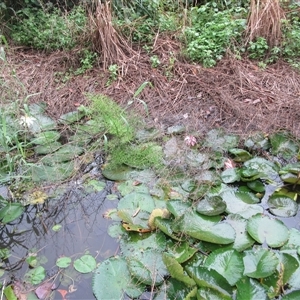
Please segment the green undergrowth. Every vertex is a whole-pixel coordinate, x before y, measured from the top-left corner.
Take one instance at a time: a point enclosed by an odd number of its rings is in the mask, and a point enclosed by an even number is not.
[[[91,109],[100,122],[103,122],[106,131],[104,135],[104,146],[108,155],[108,168],[114,169],[125,164],[126,165],[135,168],[148,168],[146,167],[158,168],[161,166],[162,158],[162,151],[160,146],[154,142],[140,142],[136,137],[137,128],[143,127],[142,120],[135,115],[131,115],[124,109],[123,109],[110,99],[102,95],[90,96],[92,102]]]

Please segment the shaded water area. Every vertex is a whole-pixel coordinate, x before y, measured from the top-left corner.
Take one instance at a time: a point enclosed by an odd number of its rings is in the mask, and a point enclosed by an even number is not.
[[[21,282],[24,275],[29,269],[28,264],[25,260],[28,255],[36,254],[38,262],[46,269],[48,278],[55,283],[55,293],[53,299],[63,299],[58,290],[68,290],[67,299],[94,299],[91,286],[92,278],[92,273],[82,275],[70,267],[61,275],[55,261],[60,257],[68,256],[75,259],[87,253],[95,257],[98,262],[116,254],[118,250],[117,240],[110,237],[107,233],[107,229],[111,222],[103,217],[104,212],[116,206],[117,196],[113,195],[114,200],[110,200],[106,197],[112,193],[113,182],[101,179],[105,184],[105,188],[99,192],[88,193],[81,183],[74,182],[56,188],[65,190],[62,195],[48,200],[45,204],[35,206],[29,205],[20,219],[10,224],[1,226],[0,249],[9,248],[11,254],[5,261],[4,267],[8,271],[6,281],[12,280]],[[52,229],[54,225],[62,225],[61,229],[56,232]],[[5,195],[6,189],[1,187],[1,192]]]

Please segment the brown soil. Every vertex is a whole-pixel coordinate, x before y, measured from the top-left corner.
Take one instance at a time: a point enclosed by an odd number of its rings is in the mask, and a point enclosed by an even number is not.
[[[87,93],[101,93],[109,96],[120,104],[125,105],[132,99],[134,94],[145,81],[151,82],[138,97],[146,103],[149,111],[151,121],[162,127],[178,124],[184,124],[187,128],[188,132],[200,134],[212,128],[221,127],[231,132],[243,135],[258,131],[269,133],[280,130],[288,130],[299,139],[300,135],[300,74],[286,63],[282,62],[277,63],[263,70],[257,67],[256,63],[248,60],[224,59],[215,67],[208,69],[186,61],[180,56],[181,49],[178,43],[166,37],[156,38],[153,51],[149,54],[142,50],[135,49],[129,58],[119,62],[119,74],[118,79],[107,86],[109,78],[109,72],[103,70],[101,63],[83,75],[72,76],[67,80],[66,75],[70,68],[77,69],[80,65],[76,53],[57,52],[49,54],[38,53],[30,50],[15,49],[8,53],[9,66],[14,68],[17,76],[26,88],[27,94],[40,94],[28,98],[30,102],[45,102],[48,106],[47,113],[56,119],[62,114],[74,110],[81,104],[88,104]],[[157,55],[161,63],[158,68],[151,67],[150,56]],[[135,101],[135,109],[145,116],[145,110],[141,101]],[[176,58],[174,64],[170,63],[171,52]],[[8,72],[2,76],[11,76]]]

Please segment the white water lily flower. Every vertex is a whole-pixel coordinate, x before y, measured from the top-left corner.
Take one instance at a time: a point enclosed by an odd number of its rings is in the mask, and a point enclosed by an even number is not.
[[[184,140],[186,144],[186,145],[191,147],[196,145],[197,143],[197,141],[195,137],[190,135],[191,136],[186,136]]]
[[[29,116],[26,113],[23,117],[22,115],[19,122],[21,126],[25,127],[29,127],[33,124],[36,119],[36,118]]]

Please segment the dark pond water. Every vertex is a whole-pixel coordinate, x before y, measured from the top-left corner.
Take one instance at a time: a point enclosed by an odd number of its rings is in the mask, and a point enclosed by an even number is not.
[[[57,274],[58,270],[55,263],[57,259],[62,256],[69,256],[74,260],[87,252],[96,258],[98,263],[109,257],[115,255],[118,251],[118,242],[107,234],[107,229],[111,222],[102,216],[108,209],[116,207],[116,200],[110,200],[106,197],[112,193],[113,183],[106,180],[106,188],[100,192],[87,194],[85,190],[81,184],[73,183],[65,187],[65,191],[61,196],[48,200],[45,204],[38,206],[28,206],[26,211],[18,221],[0,228],[0,248],[6,248],[10,249],[11,256],[5,261],[5,267],[9,272],[6,280],[14,279],[21,282],[24,275],[29,269],[28,264],[25,260],[29,253],[35,252],[40,263],[47,271],[48,278]],[[67,275],[63,277],[58,276],[55,281],[57,290],[61,289],[66,289],[73,284],[77,290],[67,295],[67,299],[95,299],[92,292],[92,274],[81,274],[71,269],[66,270]],[[52,230],[52,227],[58,224],[62,226],[60,230],[56,232]],[[53,299],[62,299],[60,293],[56,291]]]

